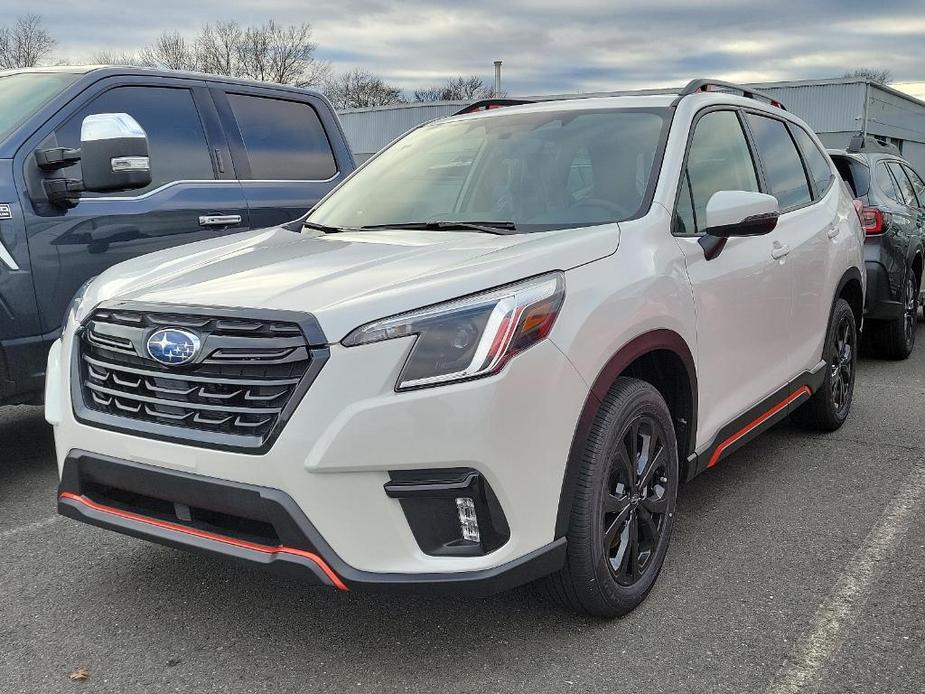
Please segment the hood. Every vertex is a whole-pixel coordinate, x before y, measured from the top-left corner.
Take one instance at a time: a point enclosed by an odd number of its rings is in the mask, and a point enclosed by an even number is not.
[[[446,231],[388,230],[326,234],[319,232],[295,232],[280,227],[239,234],[162,251],[125,262],[106,271],[92,284],[85,301],[91,306],[110,298],[161,304],[279,309],[314,313],[330,343],[341,340],[351,329],[369,321],[554,270],[565,270],[615,252],[619,239],[619,228],[614,224],[597,227],[515,235]]]

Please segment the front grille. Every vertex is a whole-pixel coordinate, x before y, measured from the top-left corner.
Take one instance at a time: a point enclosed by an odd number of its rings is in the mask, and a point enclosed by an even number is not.
[[[79,333],[76,355],[81,397],[87,418],[102,424],[118,424],[137,433],[188,439],[194,443],[258,449],[278,434],[279,427],[303,393],[318,354],[310,348],[300,326],[295,322],[209,315],[101,308],[95,311]],[[164,366],[147,355],[147,338],[156,331],[167,327],[187,330],[198,335],[202,347],[192,363],[181,366]]]

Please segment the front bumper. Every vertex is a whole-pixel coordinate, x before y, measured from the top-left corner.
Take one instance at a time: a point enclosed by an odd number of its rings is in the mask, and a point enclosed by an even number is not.
[[[296,565],[323,583],[335,584],[314,559],[289,552],[289,548],[314,554],[348,587],[376,584],[472,586],[478,593],[502,589],[555,570],[564,560],[564,541],[555,538],[555,523],[569,447],[588,387],[551,341],[544,341],[517,357],[497,377],[398,394],[393,388],[412,341],[394,340],[356,348],[331,347],[331,356],[272,447],[262,455],[216,450],[96,428],[76,421],[70,399],[71,342],[68,334],[50,350],[46,396],[46,417],[53,424],[62,486],[61,513],[88,522],[171,545],[211,551],[290,570]],[[177,528],[111,512],[67,480],[72,461],[84,458],[141,466],[164,479],[179,476],[219,485],[244,486],[262,498],[289,499],[280,503],[290,518],[283,525],[304,528],[301,534],[255,548]],[[478,556],[433,555],[422,550],[398,499],[389,497],[384,488],[397,473],[462,468],[477,471],[494,493],[510,528],[504,545]],[[190,505],[206,487],[194,484],[194,498],[163,500]],[[145,489],[160,488],[149,480]]]
[[[331,549],[291,497],[277,490],[214,480],[74,451],[65,461],[58,499],[58,513],[96,526],[177,548],[221,555],[236,560],[264,565],[278,572],[344,591],[368,587],[423,590],[451,589],[454,593],[490,594],[521,585],[558,569],[566,558],[564,537],[533,553],[495,569],[449,574],[381,574],[359,571],[348,565]],[[185,509],[196,508],[197,518],[179,518],[176,504]]]

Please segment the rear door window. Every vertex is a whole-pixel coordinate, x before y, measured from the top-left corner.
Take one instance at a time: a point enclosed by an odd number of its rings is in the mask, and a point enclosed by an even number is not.
[[[774,118],[748,113],[745,117],[753,136],[760,160],[763,165],[770,194],[776,197],[782,210],[791,209],[811,202],[811,195],[803,163],[785,124],[781,121]]]
[[[307,103],[258,96],[229,93],[227,96],[246,148],[251,170],[251,178],[259,180],[326,180],[338,173],[332,150],[323,126],[314,108]]]
[[[826,192],[833,177],[828,158],[819,148],[809,134],[801,127],[792,125],[791,130],[796,140],[812,179],[817,198]]]
[[[187,180],[213,180],[214,174],[209,148],[197,108],[190,89],[144,86],[122,86],[108,90],[80,109],[55,131],[58,146],[78,148],[80,144],[80,131],[83,120],[87,115],[103,113],[127,113],[137,120],[147,134],[148,139],[152,182],[145,188],[131,191],[128,195],[135,196],[171,182]],[[80,178],[80,163],[64,170],[63,177]],[[125,192],[104,193],[83,193],[83,197],[126,196]]]
[[[900,194],[903,202],[908,206],[913,207],[918,207],[919,203],[912,183],[899,162],[891,161],[887,165],[894,177],[899,187]]]

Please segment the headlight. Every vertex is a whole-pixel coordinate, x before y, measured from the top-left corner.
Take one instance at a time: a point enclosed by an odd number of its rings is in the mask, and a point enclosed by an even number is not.
[[[69,323],[78,319],[78,315],[86,293],[89,286],[96,277],[93,277],[88,280],[78,289],[70,303],[65,313],[63,322],[62,329],[66,328]]]
[[[514,356],[547,337],[553,326],[564,299],[565,283],[563,273],[554,273],[475,295],[374,322],[356,329],[342,341],[348,347],[414,335],[418,336],[395,388],[402,390],[476,378],[497,373]]]

